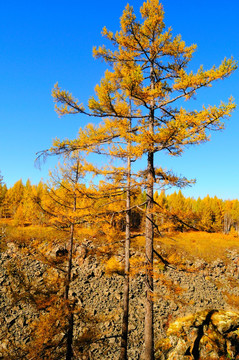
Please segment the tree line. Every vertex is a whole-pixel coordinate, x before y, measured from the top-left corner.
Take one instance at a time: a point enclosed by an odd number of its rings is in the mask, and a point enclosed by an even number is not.
[[[154,197],[155,205],[154,209],[155,219],[158,228],[162,233],[175,232],[197,231],[218,232],[227,234],[232,233],[239,234],[239,200],[222,200],[216,196],[212,197],[208,195],[203,198],[185,197],[181,190],[168,194],[163,190],[161,192],[155,191]],[[0,215],[2,219],[10,219],[14,225],[18,226],[39,225],[48,226],[52,225],[52,221],[53,207],[56,214],[59,209],[59,203],[58,207],[51,198],[53,188],[41,181],[36,185],[32,185],[29,179],[25,185],[20,179],[11,187],[7,188],[3,181],[0,184]],[[131,212],[130,221],[134,230],[139,232],[143,227],[145,216],[136,206]],[[124,209],[125,195],[118,195],[118,202],[108,204],[108,214],[113,214],[115,205],[115,214]],[[146,192],[138,187],[137,192],[132,200],[132,204],[137,204],[144,203],[146,199]],[[123,231],[127,225],[124,216],[115,216],[113,223],[119,229]],[[51,213],[43,210],[49,208],[51,203]],[[85,194],[88,190],[85,186]],[[97,196],[100,197],[100,191]],[[41,208],[39,205],[40,200]]]

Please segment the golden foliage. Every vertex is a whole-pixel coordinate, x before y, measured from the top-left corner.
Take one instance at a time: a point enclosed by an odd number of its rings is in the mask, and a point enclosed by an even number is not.
[[[115,34],[104,27],[102,33],[108,40],[112,46],[108,48],[104,45],[93,49],[93,55],[97,58],[103,59],[109,66],[100,82],[95,88],[95,95],[89,99],[87,111],[74,96],[67,91],[63,90],[56,84],[53,90],[53,96],[58,114],[62,115],[67,114],[83,113],[91,117],[103,118],[102,124],[88,124],[85,128],[81,128],[75,140],[55,140],[49,152],[57,154],[79,150],[87,156],[91,153],[110,157],[105,158],[107,163],[109,158],[114,159],[114,166],[106,166],[102,168],[89,164],[85,171],[104,176],[109,184],[103,190],[112,192],[125,186],[126,167],[122,160],[129,158],[132,162],[140,159],[144,154],[165,151],[171,155],[181,155],[188,145],[199,144],[209,140],[209,131],[223,129],[224,119],[230,116],[235,107],[234,101],[231,97],[226,104],[222,102],[219,106],[204,106],[199,110],[190,111],[183,107],[178,105],[178,100],[182,99],[189,100],[200,88],[210,86],[214,81],[228,77],[238,66],[233,59],[224,59],[218,67],[214,66],[208,70],[204,70],[202,65],[197,72],[187,72],[187,67],[196,49],[196,45],[186,46],[180,35],[173,36],[171,28],[165,29],[163,5],[157,0],[146,0],[140,9],[141,19],[137,20],[133,8],[127,5],[120,20],[120,29]],[[168,186],[187,186],[195,181],[178,176],[155,165],[154,172],[154,179],[161,187]],[[148,187],[147,172],[137,170],[132,178],[141,186]],[[108,207],[109,211],[118,212],[122,204],[118,206],[113,202]],[[218,221],[213,228],[209,226],[208,230],[215,230],[219,225]],[[202,227],[208,225],[206,220],[205,225],[202,221]],[[195,222],[191,217],[190,222]]]
[[[107,275],[111,275],[116,274],[123,275],[124,273],[124,267],[122,263],[114,256],[107,261],[106,260],[105,267],[105,271]]]

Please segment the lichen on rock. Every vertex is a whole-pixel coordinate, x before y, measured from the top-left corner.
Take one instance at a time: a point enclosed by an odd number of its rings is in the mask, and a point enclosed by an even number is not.
[[[209,309],[178,319],[170,325],[167,331],[167,337],[159,341],[157,345],[156,360],[187,360],[191,359],[196,360],[239,359],[239,313],[230,311],[219,310]]]

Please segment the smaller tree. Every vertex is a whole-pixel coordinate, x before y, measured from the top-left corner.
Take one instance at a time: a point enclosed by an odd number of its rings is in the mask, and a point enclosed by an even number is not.
[[[87,197],[82,194],[85,193],[85,186],[79,182],[85,177],[86,173],[84,166],[78,152],[74,152],[69,156],[65,158],[64,166],[59,168],[59,172],[55,174],[51,173],[51,186],[49,189],[49,195],[54,208],[46,210],[52,214],[52,223],[56,226],[69,231],[69,239],[64,252],[68,253],[67,268],[65,282],[64,298],[67,306],[67,313],[68,322],[66,338],[66,360],[71,360],[73,356],[73,347],[74,309],[74,302],[69,297],[69,293],[72,274],[73,251],[75,235],[75,226],[83,222],[84,215],[88,214],[92,204]]]
[[[55,171],[50,172],[50,182],[48,186],[48,196],[43,201],[37,200],[40,207],[48,216],[50,225],[66,233],[65,242],[61,243],[61,247],[57,250],[61,253],[63,262],[66,261],[67,265],[63,270],[64,278],[64,284],[63,295],[65,307],[64,318],[62,320],[66,325],[66,333],[64,337],[66,341],[65,346],[65,360],[71,360],[73,356],[73,339],[74,321],[75,299],[70,297],[70,287],[72,279],[73,253],[79,228],[83,228],[85,225],[94,215],[95,200],[93,196],[94,190],[86,187],[84,183],[84,179],[87,175],[90,167],[80,156],[78,151],[65,155],[63,165],[59,165]]]
[[[23,198],[24,188],[24,186],[21,179],[20,179],[12,186],[14,187],[9,188],[5,195],[5,197],[3,203],[3,208],[4,216],[8,218],[14,218],[15,213],[16,215],[17,210],[21,203]]]
[[[7,192],[7,187],[5,183],[4,185],[3,178],[0,172],[0,217],[2,217],[3,211],[3,205],[5,197]]]

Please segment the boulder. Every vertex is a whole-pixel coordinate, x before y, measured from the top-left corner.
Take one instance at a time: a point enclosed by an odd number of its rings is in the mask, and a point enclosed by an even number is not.
[[[209,310],[205,310],[176,320],[172,323],[171,323],[167,331],[167,337],[159,341],[157,345],[156,360],[181,360],[192,359],[194,360],[239,359],[239,313],[230,311]]]

